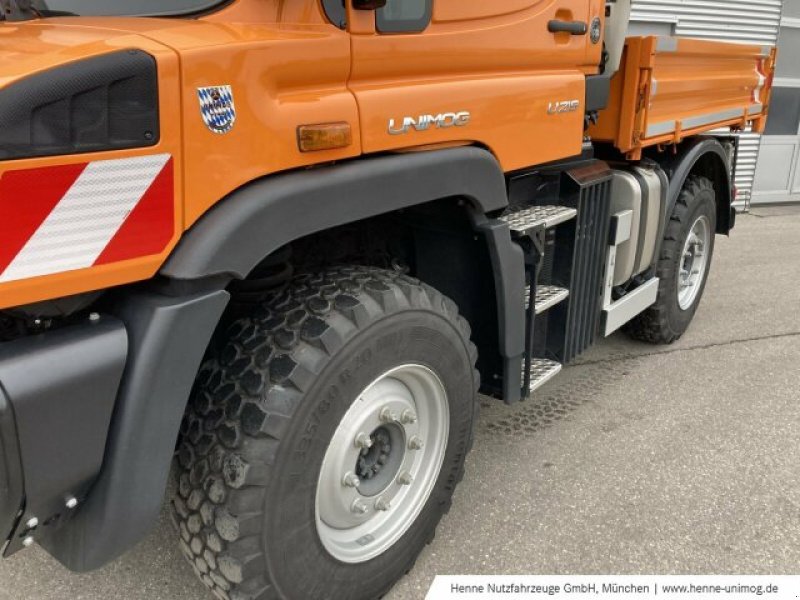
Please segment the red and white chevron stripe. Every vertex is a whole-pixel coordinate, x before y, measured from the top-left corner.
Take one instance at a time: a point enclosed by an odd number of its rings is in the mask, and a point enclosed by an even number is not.
[[[174,229],[174,178],[172,157],[168,154],[156,155],[5,172],[0,181],[0,283],[74,270],[161,253],[172,238]]]

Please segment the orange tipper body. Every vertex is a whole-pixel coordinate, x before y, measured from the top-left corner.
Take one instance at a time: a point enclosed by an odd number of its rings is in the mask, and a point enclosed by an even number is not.
[[[157,63],[159,132],[142,132],[157,137],[148,147],[71,154],[65,153],[0,161],[0,308],[8,308],[153,278],[183,235],[200,217],[238,188],[269,174],[350,159],[359,155],[461,145],[479,145],[490,149],[506,172],[579,155],[585,135],[583,103],[586,76],[599,73],[601,45],[584,36],[546,33],[550,20],[602,22],[605,3],[599,0],[436,0],[430,27],[416,35],[379,35],[372,12],[349,9],[347,31],[329,22],[318,0],[240,0],[203,17],[180,19],[65,17],[0,24],[0,90],[62,65],[129,49],[149,53]],[[662,52],[655,38],[632,39],[622,71],[615,81],[611,105],[590,132],[634,155],[643,145],[677,142],[682,136],[724,125],[743,127],[748,120],[764,121],[769,86],[763,80],[773,57],[757,49],[687,41]],[[349,124],[346,142],[306,152],[297,144],[300,126]],[[702,115],[725,115],[717,119],[695,120]],[[23,215],[12,207],[28,203]]]
[[[611,142],[631,159],[640,158],[642,149],[649,146],[678,143],[687,137],[725,126],[741,129],[752,123],[754,132],[764,132],[772,85],[771,78],[775,64],[775,48],[662,37],[635,37],[627,40],[621,67],[613,79],[609,108],[601,113],[597,124],[588,130],[594,140]]]

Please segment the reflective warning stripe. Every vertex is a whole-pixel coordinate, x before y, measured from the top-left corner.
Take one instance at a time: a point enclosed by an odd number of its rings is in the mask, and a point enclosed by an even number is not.
[[[6,249],[6,261],[0,261],[0,282],[16,280],[62,272],[159,253],[171,239],[174,226],[173,166],[170,154],[92,162],[82,165],[25,170],[5,174],[0,182],[0,246],[5,246],[4,237],[5,229],[19,241],[21,235],[30,234],[12,258]],[[6,214],[25,214],[29,209],[43,218],[37,223],[22,223],[20,218],[4,220]],[[52,203],[55,197],[57,202],[42,216],[42,209]],[[20,231],[20,227],[29,227],[33,224],[35,228],[28,232]]]

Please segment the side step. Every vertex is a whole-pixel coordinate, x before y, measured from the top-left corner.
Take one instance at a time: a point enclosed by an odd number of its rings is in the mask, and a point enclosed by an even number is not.
[[[569,295],[569,290],[557,286],[549,285],[539,285],[536,290],[535,307],[536,315],[539,315],[567,299]],[[530,296],[530,286],[526,286],[525,291],[525,297],[524,304],[527,309]]]
[[[551,230],[576,218],[578,214],[577,209],[556,205],[543,205],[527,207],[499,218],[508,225],[513,237],[519,240],[526,252],[527,280],[538,281],[544,258],[547,230]],[[534,308],[530,307],[531,285],[525,287],[524,305],[527,314],[526,323],[526,335],[527,339],[526,356],[522,366],[523,397],[530,397],[534,392],[557,375],[562,369],[562,363],[544,358],[533,356],[534,322],[536,318],[569,298],[569,290],[555,285],[537,285],[535,289]]]
[[[531,394],[555,377],[562,369],[562,364],[554,361],[542,358],[532,358],[531,365],[529,391]]]
[[[562,368],[590,346],[600,333],[601,304],[605,251],[608,242],[613,172],[604,160],[585,160],[566,170],[545,168],[513,178],[509,183],[510,210],[498,219],[508,227],[512,240],[522,248],[525,268],[526,297],[522,304],[525,314],[524,328],[525,348],[520,371],[516,364],[509,365],[514,372],[503,373],[516,384],[517,372],[521,375],[521,399],[526,399],[561,372]]]
[[[577,209],[561,206],[547,205],[529,207],[522,210],[505,215],[499,218],[508,224],[511,231],[520,234],[524,234],[533,229],[542,228],[548,229],[570,220],[577,216]]]

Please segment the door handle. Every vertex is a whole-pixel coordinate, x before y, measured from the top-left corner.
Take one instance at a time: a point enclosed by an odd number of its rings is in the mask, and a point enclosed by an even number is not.
[[[586,35],[588,31],[588,27],[587,23],[580,21],[571,21],[551,20],[548,24],[548,30],[552,33],[568,33],[575,36]]]

